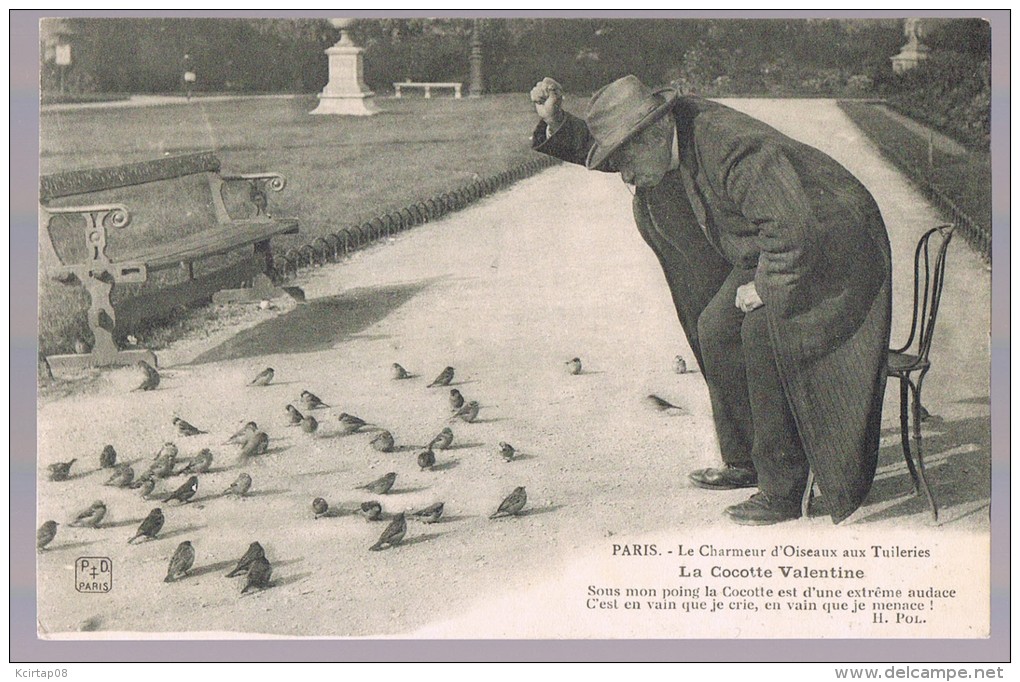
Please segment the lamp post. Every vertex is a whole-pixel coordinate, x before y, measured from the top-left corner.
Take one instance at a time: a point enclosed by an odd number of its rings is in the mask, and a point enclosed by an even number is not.
[[[482,96],[484,91],[482,60],[483,62],[482,45],[480,30],[481,19],[475,18],[473,22],[470,57],[469,56],[471,82],[469,86],[469,98],[477,98]]]
[[[355,45],[346,32],[352,21],[351,19],[329,19],[330,24],[341,31],[341,39],[325,51],[329,61],[329,81],[318,96],[320,104],[310,114],[321,115],[325,114],[340,115],[369,116],[378,113],[378,109],[371,100],[374,95],[365,85],[363,77],[363,49]]]

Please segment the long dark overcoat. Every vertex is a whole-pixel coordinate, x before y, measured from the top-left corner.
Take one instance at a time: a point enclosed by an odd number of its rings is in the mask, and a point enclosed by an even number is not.
[[[780,374],[808,458],[834,523],[846,518],[861,505],[871,486],[876,468],[891,316],[890,246],[882,217],[873,197],[853,175],[826,154],[783,135],[764,123],[720,104],[693,97],[679,97],[671,110],[678,130],[680,166],[654,188],[637,190],[633,205],[637,227],[661,263],[681,324],[700,365],[697,319],[733,268],[756,268],[755,283],[764,308]],[[545,124],[540,123],[532,139],[533,149],[581,165],[594,141],[583,120],[568,114],[565,122],[547,140]]]

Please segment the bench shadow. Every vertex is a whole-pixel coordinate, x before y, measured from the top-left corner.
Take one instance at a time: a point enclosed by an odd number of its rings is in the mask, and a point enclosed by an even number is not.
[[[288,312],[242,332],[200,355],[189,364],[195,365],[232,359],[256,357],[264,355],[306,353],[327,350],[377,323],[432,284],[437,278],[410,283],[356,289],[334,296],[315,299]]]

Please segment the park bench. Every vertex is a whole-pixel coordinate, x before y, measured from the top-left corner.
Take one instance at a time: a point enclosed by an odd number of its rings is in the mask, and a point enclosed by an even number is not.
[[[424,98],[431,98],[431,90],[434,88],[452,88],[454,91],[454,96],[457,100],[462,98],[461,93],[462,83],[458,82],[416,82],[407,81],[403,82],[397,82],[393,83],[396,98],[402,98],[401,88],[419,88],[424,89]]]
[[[298,233],[298,220],[270,216],[266,191],[282,191],[286,180],[278,173],[221,174],[219,158],[212,152],[199,152],[112,167],[73,170],[40,177],[40,215],[55,256],[43,272],[61,284],[83,285],[91,301],[87,320],[95,339],[89,353],[47,357],[51,369],[132,364],[143,359],[155,366],[155,355],[145,348],[119,349],[114,335],[141,321],[211,296],[216,303],[270,299],[286,292],[273,285],[270,240],[277,235]],[[116,315],[112,296],[115,286],[125,284],[138,291],[134,296],[118,296]]]

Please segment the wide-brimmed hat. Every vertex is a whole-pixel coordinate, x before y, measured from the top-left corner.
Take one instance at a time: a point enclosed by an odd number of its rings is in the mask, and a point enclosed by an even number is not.
[[[598,170],[619,147],[662,117],[674,103],[679,94],[674,88],[663,88],[653,91],[633,75],[628,75],[605,86],[596,92],[589,102],[585,116],[585,122],[596,142],[589,151],[586,161],[586,168],[593,170]]]

